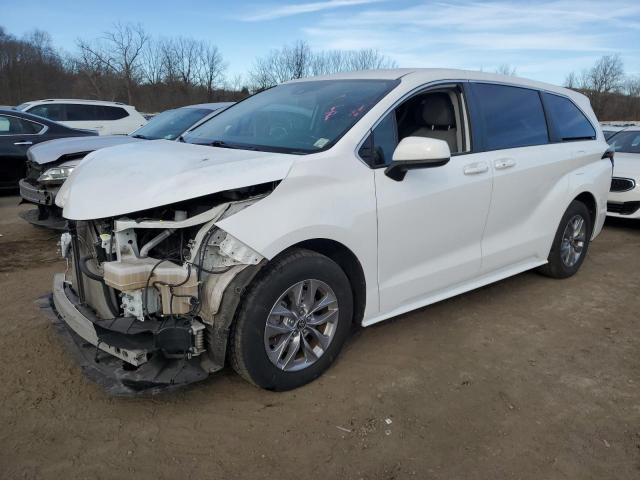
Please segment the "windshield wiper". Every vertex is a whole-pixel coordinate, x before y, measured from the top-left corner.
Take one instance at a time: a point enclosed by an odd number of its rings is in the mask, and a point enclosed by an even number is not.
[[[241,144],[233,144],[225,142],[221,140],[216,140],[209,143],[210,146],[214,147],[234,149],[251,150],[256,150],[258,149],[254,146],[247,145]]]
[[[148,140],[151,138],[144,136],[146,135],[139,134],[135,134],[130,136],[133,138],[136,138],[141,139]]]

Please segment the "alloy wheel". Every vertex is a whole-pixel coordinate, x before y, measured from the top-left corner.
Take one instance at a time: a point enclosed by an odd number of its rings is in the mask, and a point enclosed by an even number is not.
[[[562,261],[565,266],[570,268],[576,265],[582,255],[586,241],[586,223],[584,218],[580,215],[574,215],[569,221],[565,228],[560,246],[560,256]]]
[[[273,306],[266,321],[264,333],[264,345],[268,358],[278,368],[285,371],[297,371],[308,367],[316,362],[328,349],[336,333],[339,316],[338,299],[330,286],[319,280],[309,279],[297,283],[286,290],[278,299]]]

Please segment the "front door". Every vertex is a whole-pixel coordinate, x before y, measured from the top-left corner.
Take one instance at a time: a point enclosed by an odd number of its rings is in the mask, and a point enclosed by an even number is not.
[[[382,167],[375,170],[376,195],[377,199],[380,309],[382,314],[409,307],[417,307],[428,302],[447,290],[472,279],[479,274],[482,258],[481,241],[491,199],[492,175],[489,165],[470,150],[468,130],[466,124],[461,89],[444,92],[453,100],[445,107],[446,97],[426,99],[430,92],[422,93],[423,99],[407,100],[414,104],[405,112],[402,104],[372,131],[374,148],[386,156],[388,164],[398,139],[408,136],[422,136],[447,140],[454,154],[445,166],[424,169],[410,170],[402,181],[396,181],[386,176]],[[420,112],[417,108],[428,108],[452,108],[451,114]],[[408,126],[402,123],[414,122]]]
[[[25,176],[26,170],[26,153],[29,147],[40,140],[41,136],[37,134],[46,128],[43,125],[10,115],[0,115],[0,188],[5,189],[11,189],[18,188],[18,181]]]

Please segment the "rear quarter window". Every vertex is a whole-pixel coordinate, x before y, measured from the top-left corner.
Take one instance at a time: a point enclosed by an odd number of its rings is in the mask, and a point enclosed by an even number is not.
[[[0,116],[0,135],[31,135],[40,133],[45,127],[42,125],[28,120],[10,116]]]
[[[548,93],[543,93],[545,108],[549,117],[552,128],[553,141],[564,141],[587,140],[596,138],[596,131],[584,114],[572,101],[567,98],[561,96]]]
[[[483,150],[496,150],[545,144],[549,142],[549,137],[544,112],[538,91],[530,89],[503,85],[478,83],[472,84],[474,101],[477,111],[474,117],[475,129],[482,134],[484,141]]]
[[[119,107],[103,106],[96,106],[97,111],[99,116],[101,120],[118,120],[126,117],[130,114],[123,108]]]

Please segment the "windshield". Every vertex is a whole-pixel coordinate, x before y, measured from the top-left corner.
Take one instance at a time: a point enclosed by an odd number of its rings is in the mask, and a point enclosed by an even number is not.
[[[248,98],[209,120],[184,136],[186,142],[212,145],[222,147],[304,154],[316,152],[330,148],[339,139],[374,105],[396,85],[398,81],[374,80],[321,80],[286,84],[275,87]]]
[[[609,139],[609,144],[614,148],[615,152],[628,153],[640,153],[640,129],[635,131],[623,131],[616,134]]]
[[[15,107],[15,110],[22,111],[23,111],[30,106],[30,103],[23,103]]]
[[[604,129],[603,131],[605,138],[607,141],[614,135],[620,131],[621,130],[608,130]]]
[[[153,117],[148,123],[131,134],[133,137],[153,140],[158,139],[174,140],[180,135],[197,122],[213,111],[199,108],[180,108],[163,112]]]

